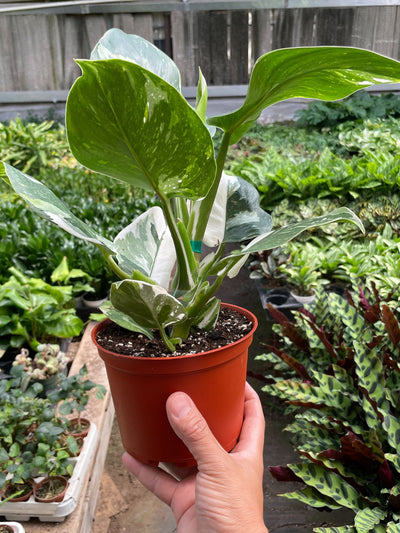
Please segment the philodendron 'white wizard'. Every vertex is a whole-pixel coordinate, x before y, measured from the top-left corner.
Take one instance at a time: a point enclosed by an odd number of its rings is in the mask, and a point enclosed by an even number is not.
[[[372,84],[400,82],[400,63],[366,50],[340,47],[313,47],[276,50],[261,57],[255,64],[244,103],[239,109],[227,115],[206,119],[207,90],[204,78],[200,76],[195,110],[182,97],[179,71],[172,60],[144,39],[113,28],[106,33],[93,50],[90,60],[77,60],[83,72],[71,89],[67,100],[66,119],[68,139],[73,155],[87,168],[144,189],[154,191],[159,197],[161,207],[153,207],[136,219],[113,240],[103,237],[74,215],[54,194],[38,181],[4,163],[0,163],[0,175],[40,214],[79,238],[89,241],[99,247],[109,265],[122,281],[112,284],[110,301],[102,307],[103,312],[121,326],[151,336],[158,329],[169,350],[187,336],[192,326],[208,329],[212,328],[218,315],[220,302],[214,295],[225,276],[235,276],[250,253],[281,246],[309,228],[340,221],[350,221],[362,228],[362,224],[350,210],[342,208],[325,215],[273,230],[270,216],[260,208],[258,194],[254,187],[242,179],[223,173],[228,146],[237,141],[255,122],[265,107],[292,97],[338,100]],[[212,135],[216,128],[223,130],[222,142],[215,157]],[[224,255],[226,243],[238,243],[237,250]],[[213,249],[206,257],[201,257],[202,242]]]

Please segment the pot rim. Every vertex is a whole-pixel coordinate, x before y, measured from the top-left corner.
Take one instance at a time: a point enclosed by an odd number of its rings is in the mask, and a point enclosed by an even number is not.
[[[246,309],[236,305],[227,303],[221,303],[221,306],[228,309],[234,310],[248,318],[252,324],[252,329],[245,335],[239,339],[229,344],[211,350],[190,354],[186,354],[170,357],[140,357],[122,354],[117,353],[104,348],[97,342],[96,337],[97,332],[102,330],[112,321],[107,318],[95,325],[91,332],[91,338],[97,348],[110,357],[114,358],[116,357],[122,360],[133,360],[155,363],[157,361],[177,361],[197,358],[201,356],[203,357],[211,354],[214,355],[223,352],[229,347],[234,349],[238,345],[248,342],[250,344],[255,331],[258,325],[258,321],[256,317],[253,313]]]

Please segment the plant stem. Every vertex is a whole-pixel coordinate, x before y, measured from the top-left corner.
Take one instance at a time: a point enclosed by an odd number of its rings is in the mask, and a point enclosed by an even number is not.
[[[191,251],[187,250],[176,221],[174,215],[171,205],[168,199],[162,196],[159,196],[163,205],[163,210],[166,221],[171,233],[175,248],[177,259],[177,271],[176,275],[178,276],[177,289],[185,291],[190,289],[193,285],[191,262],[188,256]]]
[[[201,202],[198,218],[194,233],[193,240],[202,241],[203,239],[207,224],[215,199],[226,160],[227,151],[229,147],[231,134],[228,132],[224,132],[220,148],[216,160],[217,166],[216,173],[216,177],[212,186],[206,197]]]

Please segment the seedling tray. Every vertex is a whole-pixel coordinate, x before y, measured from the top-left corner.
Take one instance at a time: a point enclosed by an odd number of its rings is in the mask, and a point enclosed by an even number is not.
[[[88,435],[85,437],[84,442],[80,455],[76,458],[72,458],[71,461],[74,465],[74,470],[69,482],[66,494],[62,502],[43,503],[35,501],[33,495],[25,502],[6,502],[2,505],[0,497],[0,514],[10,521],[18,521],[22,522],[30,520],[32,518],[37,518],[41,521],[46,522],[62,522],[67,516],[73,512],[78,503],[86,477],[88,470],[92,463],[97,447],[99,437],[96,426],[92,422]],[[36,478],[34,482],[39,482],[42,478]]]

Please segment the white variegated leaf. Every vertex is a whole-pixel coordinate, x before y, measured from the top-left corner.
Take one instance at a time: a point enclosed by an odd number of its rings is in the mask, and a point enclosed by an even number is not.
[[[301,221],[260,235],[254,239],[239,252],[235,252],[235,255],[251,254],[255,252],[269,250],[285,244],[299,235],[306,230],[337,222],[351,222],[357,225],[364,232],[363,225],[359,218],[351,211],[347,207],[343,207],[334,210],[325,215],[302,220]]]
[[[228,188],[228,183],[225,172],[223,173],[208,221],[205,233],[203,239],[204,244],[212,248],[218,246],[222,243],[225,233],[226,215],[226,211]],[[196,218],[198,217],[201,200],[198,201],[193,204],[193,209]]]
[[[181,322],[185,319],[187,315],[185,307],[162,287],[144,282],[133,280],[123,280],[113,284],[111,290],[111,302],[114,308],[126,314],[143,327],[150,328],[163,329],[170,325]]]
[[[233,278],[237,276],[239,273],[241,269],[246,262],[248,258],[248,255],[244,255],[241,259],[241,260],[236,263],[228,272],[227,274],[229,278]]]
[[[261,208],[259,194],[256,188],[251,184],[245,180],[236,176],[224,174],[223,180],[227,187],[227,200],[225,233],[223,238],[224,242],[242,242],[254,238],[272,229],[272,217]]]
[[[100,235],[83,221],[77,218],[70,210],[51,190],[34,178],[5,163],[0,162],[0,176],[12,186],[17,194],[23,198],[39,215],[55,224],[74,236],[97,245],[109,253],[113,253],[114,250],[112,242]]]
[[[114,247],[116,251],[118,263],[123,270],[127,272],[132,272],[138,270],[155,281],[156,283],[165,288],[169,287],[172,271],[174,267],[176,259],[175,249],[172,238],[161,208],[156,206],[151,208],[137,218],[128,226],[121,231],[114,240]]]
[[[195,323],[200,329],[209,330],[213,328],[218,318],[220,307],[221,301],[214,297],[208,301],[201,311],[197,316],[197,320]]]
[[[135,321],[129,316],[127,314],[117,310],[113,307],[110,301],[106,301],[101,305],[100,310],[111,320],[120,326],[130,331],[134,331],[146,335],[150,340],[154,337],[152,328],[146,328],[139,324]]]
[[[96,45],[91,53],[90,60],[119,59],[126,60],[138,64],[162,78],[181,92],[181,83],[179,70],[173,60],[158,48],[151,43],[134,34],[127,34],[117,28],[112,28],[106,32]]]

